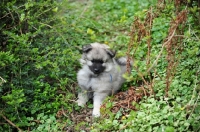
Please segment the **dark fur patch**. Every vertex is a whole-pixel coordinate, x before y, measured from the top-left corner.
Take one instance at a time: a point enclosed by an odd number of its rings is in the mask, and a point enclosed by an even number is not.
[[[105,69],[106,68],[102,65],[103,63],[103,61],[101,60],[92,60],[91,63],[92,61],[92,66],[89,66],[89,68],[94,74],[98,74],[102,73]]]
[[[89,43],[88,45],[84,45],[82,48],[82,50],[84,53],[88,53],[91,49],[92,51],[92,47]]]
[[[106,51],[111,58],[113,58],[115,56],[116,52],[114,51],[113,51],[106,49]]]

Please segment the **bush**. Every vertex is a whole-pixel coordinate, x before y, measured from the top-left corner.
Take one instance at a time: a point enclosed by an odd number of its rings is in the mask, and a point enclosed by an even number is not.
[[[33,130],[37,129],[44,130],[49,130],[46,128],[41,128],[41,126],[44,122],[55,121],[55,117],[57,112],[61,107],[70,106],[73,104],[67,104],[69,99],[75,97],[71,92],[75,90],[72,86],[76,77],[76,68],[80,66],[77,63],[77,54],[78,52],[74,45],[78,44],[74,41],[72,41],[72,36],[76,40],[76,34],[79,34],[72,28],[68,28],[72,26],[63,19],[59,15],[58,9],[62,8],[60,3],[51,0],[45,1],[34,1],[31,0],[27,1],[13,1],[9,2],[5,1],[1,3],[0,15],[1,17],[1,25],[2,25],[0,34],[1,38],[0,57],[2,61],[0,62],[1,70],[0,75],[1,79],[0,94],[1,97],[0,102],[0,117],[4,125],[0,125],[0,130],[4,131],[16,129]],[[13,126],[10,122],[14,124]]]

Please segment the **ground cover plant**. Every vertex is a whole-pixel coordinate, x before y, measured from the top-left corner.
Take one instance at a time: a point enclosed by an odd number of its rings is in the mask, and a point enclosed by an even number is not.
[[[197,1],[187,1],[173,0],[175,1],[149,0],[132,1],[124,0],[85,0],[69,1],[63,0],[55,1],[51,0],[41,1],[27,0],[29,1],[13,1],[1,1],[0,10],[0,82],[0,131],[90,131],[94,132],[103,131],[118,131],[123,132],[142,131],[190,132],[196,132],[200,131],[200,79],[200,68],[199,9]],[[83,45],[93,42],[102,42],[117,50],[117,56],[127,55],[134,63],[132,69],[127,65],[127,69],[131,72],[131,76],[123,75],[128,80],[117,95],[107,98],[101,109],[101,117],[97,119],[91,118],[91,112],[92,104],[90,101],[84,108],[78,107],[75,102],[78,89],[76,78],[76,73],[80,66],[78,62],[81,53],[79,51]]]

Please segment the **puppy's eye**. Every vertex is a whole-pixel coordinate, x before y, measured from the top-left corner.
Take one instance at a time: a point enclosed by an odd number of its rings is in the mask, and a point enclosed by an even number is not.
[[[91,60],[92,63],[101,63],[101,64],[105,62],[102,60]]]

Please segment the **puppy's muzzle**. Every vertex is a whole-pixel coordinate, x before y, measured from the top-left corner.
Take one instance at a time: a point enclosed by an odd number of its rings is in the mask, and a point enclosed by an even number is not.
[[[96,68],[95,67],[94,72],[95,74],[99,74],[100,72],[100,70]]]
[[[105,69],[105,68],[102,64],[102,62],[97,61],[93,61],[93,63],[90,67],[89,65],[89,69],[95,74],[99,74],[102,73]]]

